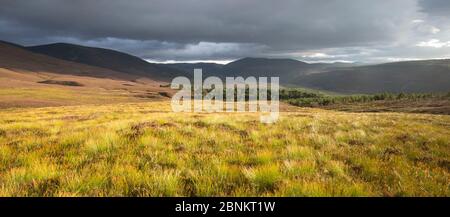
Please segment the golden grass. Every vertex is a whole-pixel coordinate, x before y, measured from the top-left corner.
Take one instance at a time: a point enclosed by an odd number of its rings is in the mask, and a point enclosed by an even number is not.
[[[288,112],[282,112],[278,123],[270,125],[261,124],[257,113],[171,113],[169,102],[142,102],[105,105],[92,105],[38,108],[21,108],[0,110],[0,196],[450,196],[450,116],[418,114],[384,113],[350,113],[311,109],[292,109]]]
[[[132,102],[145,102],[159,100],[166,100],[167,98],[161,96],[156,90],[137,90],[122,88],[111,89],[97,88],[73,87],[65,88],[67,87],[51,87],[53,85],[49,85],[50,87],[31,87],[27,88],[23,87],[9,88],[0,88],[0,108],[15,108],[38,107],[60,106],[81,105],[85,105],[89,104],[94,105],[99,105]]]

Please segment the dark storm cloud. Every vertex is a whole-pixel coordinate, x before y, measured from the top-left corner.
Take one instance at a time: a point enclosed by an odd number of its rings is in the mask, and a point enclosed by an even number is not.
[[[446,1],[418,2],[414,0],[342,0],[328,1],[306,0],[286,0],[282,1],[268,0],[229,0],[225,1],[207,0],[159,1],[149,0],[121,1],[103,0],[80,0],[76,1],[62,0],[0,0],[0,39],[29,44],[49,43],[59,41],[78,43],[87,45],[107,47],[127,51],[145,58],[156,59],[190,60],[195,59],[231,59],[246,56],[286,56],[298,58],[311,56],[313,58],[330,58],[334,55],[320,55],[325,51],[338,52],[352,50],[348,48],[374,49],[392,45],[407,40],[414,40],[415,28],[420,29],[426,37],[429,31],[433,31],[434,25],[423,24],[419,27],[411,21],[421,19],[427,14],[440,13]]]
[[[82,1],[43,0],[23,1],[12,0],[3,3],[0,12],[2,18],[30,28],[46,30],[51,34],[69,35],[87,39],[110,37],[144,40],[163,40],[187,43],[194,43],[200,41],[258,43],[273,45],[282,45],[300,47],[322,46],[363,43],[394,38],[399,24],[404,23],[409,12],[408,7],[414,6],[406,1],[366,1],[356,0],[351,2],[347,0],[343,1],[264,1],[257,0],[205,1],[192,0],[178,1]],[[390,7],[396,8],[399,4],[407,10],[395,11],[386,11]]]
[[[420,3],[420,5],[422,9],[422,11],[433,16],[441,16],[450,17],[450,1],[448,0],[421,0]]]

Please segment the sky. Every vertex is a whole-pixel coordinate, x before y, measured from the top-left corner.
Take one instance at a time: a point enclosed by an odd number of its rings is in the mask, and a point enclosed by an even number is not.
[[[224,63],[240,58],[248,57],[289,58],[310,62],[363,62],[367,63],[442,58],[450,58],[450,0],[252,0],[96,0],[0,0],[0,39],[24,45],[33,45],[62,42],[114,49],[132,54],[153,62],[191,62],[202,61]]]

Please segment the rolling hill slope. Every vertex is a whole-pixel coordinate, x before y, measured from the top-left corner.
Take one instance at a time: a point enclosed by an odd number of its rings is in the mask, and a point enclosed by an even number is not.
[[[450,91],[450,60],[430,60],[420,61],[398,62],[367,66],[351,67],[303,76],[293,82],[302,86],[338,92],[349,93],[365,93],[388,92],[445,92]]]
[[[92,103],[134,102],[157,98],[161,98],[159,91],[169,92],[172,91],[161,88],[159,82],[137,75],[119,72],[108,69],[63,60],[44,55],[31,52],[18,45],[0,42],[0,108],[19,107],[39,107],[50,106],[73,105]]]
[[[287,86],[295,86],[344,93],[406,92],[445,92],[450,91],[450,60],[434,60],[399,62],[361,66],[343,63],[330,64],[326,63],[311,64],[291,59],[247,58],[240,59],[224,65],[211,63],[198,63],[160,64],[150,63],[135,56],[112,50],[61,43],[29,47],[24,47],[8,43],[1,43],[3,55],[0,60],[0,68],[16,68],[20,70],[53,72],[59,74],[67,74],[105,78],[117,78],[131,81],[144,78],[151,81],[155,80],[168,82],[174,77],[183,75],[191,78],[194,68],[203,68],[203,77],[210,76],[216,76],[223,78],[230,76],[254,76],[258,77],[263,76],[269,77],[278,76],[282,85]],[[26,58],[20,56],[26,54]]]
[[[147,77],[156,80],[168,81],[177,76],[182,74],[177,70],[160,65],[150,63],[138,57],[121,52],[109,49],[90,47],[64,43],[56,43],[54,44],[50,44],[37,46],[27,47],[28,50],[61,59],[74,62],[105,68],[129,74]]]
[[[291,59],[281,59],[259,58],[253,58],[247,57],[229,63],[224,65],[211,63],[195,63],[191,64],[187,63],[167,64],[167,66],[183,71],[187,74],[191,75],[195,67],[196,68],[203,68],[203,76],[216,76],[222,78],[229,76],[234,77],[240,76],[245,77],[253,76],[258,77],[264,76],[267,77],[280,76],[280,83],[288,83],[293,79],[309,73],[321,72],[330,67],[335,67],[332,65],[319,65],[311,64]]]
[[[174,67],[187,73],[192,73],[193,69],[199,67],[204,68],[204,75],[212,75],[220,77],[233,76],[241,76],[245,77],[252,76],[278,76],[282,85],[289,86],[298,86],[335,92],[348,93],[365,93],[388,92],[445,92],[450,91],[450,60],[434,60],[399,62],[373,65],[359,66],[351,64],[342,63],[330,64],[326,63],[312,64],[290,59],[247,58],[244,58],[225,65],[185,64],[173,64],[167,66]]]
[[[13,72],[22,73],[25,77],[34,74],[39,74],[43,75],[47,73],[52,73],[58,75],[65,75],[84,76],[100,78],[107,78],[127,80],[139,78],[138,76],[130,75],[108,69],[62,60],[47,56],[31,52],[19,46],[8,43],[0,42],[0,68]]]

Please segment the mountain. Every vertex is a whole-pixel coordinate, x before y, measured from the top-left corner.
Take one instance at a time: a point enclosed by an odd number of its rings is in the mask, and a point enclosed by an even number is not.
[[[167,66],[176,68],[183,71],[188,74],[192,74],[193,68],[203,68],[204,76],[217,76],[222,78],[228,76],[241,76],[245,77],[252,76],[268,76],[266,77],[276,76],[280,77],[280,83],[285,86],[297,86],[337,92],[346,93],[365,93],[388,92],[443,92],[450,91],[450,60],[430,60],[420,61],[398,62],[373,65],[366,65],[346,63],[315,63],[311,64],[291,59],[248,58],[244,58],[224,65],[216,64],[173,64]]]
[[[201,68],[203,72],[203,76],[221,76],[224,72],[224,66],[223,64],[209,63],[173,63],[169,64],[164,64],[164,66],[170,67],[181,71],[185,74],[191,76],[193,73],[194,69],[199,68]]]
[[[64,85],[65,87],[76,86],[110,89],[124,88],[124,84],[132,84],[126,88],[131,89],[139,87],[149,86],[160,87],[156,81],[137,75],[119,72],[109,69],[64,60],[41,54],[32,52],[19,45],[3,42],[0,41],[0,88],[19,87],[33,87],[37,86],[42,87],[50,85],[53,87],[56,85]]]
[[[41,73],[53,73],[63,75],[67,75],[84,76],[104,78],[105,77],[121,79],[133,79],[138,77],[136,76],[132,76],[108,69],[62,60],[44,55],[31,52],[27,50],[19,45],[12,44],[10,43],[0,42],[0,69],[18,72],[28,72],[29,74],[34,73],[38,74]]]
[[[185,63],[171,64],[167,64],[167,66],[183,71],[190,76],[193,72],[194,68],[203,68],[203,76],[216,76],[222,78],[229,76],[230,77],[235,77],[239,76],[246,77],[252,76],[259,77],[263,76],[267,77],[280,76],[280,83],[287,83],[294,78],[310,73],[314,73],[323,69],[323,67],[319,67],[311,64],[291,59],[281,59],[259,58],[253,58],[247,57],[229,63],[224,65],[211,63],[195,63],[191,64]]]
[[[291,79],[302,75],[307,73],[312,69],[311,65],[304,62],[299,61],[291,59],[280,59],[258,58],[243,58],[225,65],[226,73],[229,76],[236,76],[240,75],[245,77],[250,76],[267,76],[265,77],[279,76],[281,82],[285,83]]]
[[[175,69],[156,64],[150,63],[138,57],[114,50],[101,48],[89,47],[65,43],[54,43],[56,44],[51,44],[27,47],[28,50],[61,59],[74,62],[100,67],[134,75],[148,77],[154,80],[170,81],[172,77],[182,75],[182,73]]]
[[[0,41],[0,45],[7,45],[19,48],[25,48],[21,45],[17,44],[1,40]]]
[[[135,56],[112,50],[61,43],[28,47],[0,41],[0,67],[4,70],[17,71],[46,72],[55,75],[71,75],[88,77],[105,78],[133,81],[144,78],[150,81],[169,81],[176,76],[185,76],[192,77],[193,68],[203,68],[203,77],[210,76],[217,76],[221,78],[241,76],[245,77],[252,76],[259,77],[264,76],[269,77],[276,76],[280,77],[280,83],[284,86],[296,86],[345,93],[405,92],[445,92],[450,91],[450,60],[432,60],[399,62],[371,65],[366,65],[343,63],[315,63],[311,64],[293,59],[245,58],[234,61],[227,64],[201,63],[156,64],[145,61]]]
[[[187,63],[167,64],[165,65],[184,72],[188,75],[192,75],[194,68],[203,68],[203,76],[216,76],[221,78],[242,76],[243,77],[255,76],[256,77],[271,77],[278,76],[280,79],[280,83],[291,86],[296,84],[291,82],[294,80],[298,80],[309,74],[319,73],[344,67],[352,66],[352,64],[346,63],[320,63],[308,64],[308,63],[292,59],[279,59],[246,57],[229,63],[224,65],[212,63],[193,63],[191,64]]]
[[[346,93],[365,93],[388,92],[445,92],[450,91],[450,59],[445,59],[441,60],[435,60],[413,61],[388,63],[375,65],[342,68],[321,73],[310,74],[293,81],[295,84],[307,87],[331,91]]]
[[[165,99],[172,94],[172,89],[161,87],[161,83],[153,80],[147,77],[120,72],[109,69],[68,61],[37,53],[32,52],[19,45],[8,43],[0,42],[0,108],[23,107],[36,107],[57,106],[123,102],[134,102],[151,101],[157,99]]]

